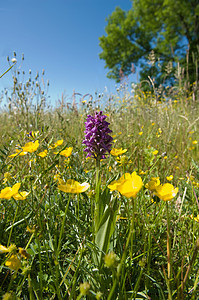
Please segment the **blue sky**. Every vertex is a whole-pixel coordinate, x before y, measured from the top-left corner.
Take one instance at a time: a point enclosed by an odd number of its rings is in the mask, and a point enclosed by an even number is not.
[[[50,81],[49,94],[52,103],[60,97],[63,91],[66,96],[71,96],[74,88],[76,92],[83,94],[89,93],[93,95],[95,92],[102,93],[107,86],[108,92],[114,92],[115,88],[115,81],[106,78],[106,74],[108,70],[104,68],[105,62],[99,59],[99,54],[102,50],[99,46],[99,37],[105,34],[106,19],[115,9],[118,6],[125,10],[129,10],[132,4],[130,0],[31,0],[8,0],[4,1],[0,1],[1,38],[0,51],[0,75],[4,72],[8,66],[6,56],[13,57],[13,51],[16,51],[19,66],[23,52],[25,59],[22,68],[26,73],[28,79],[28,70],[31,69],[34,76],[38,70],[41,75],[42,69],[45,69],[45,79]],[[12,86],[12,77],[9,71],[0,81],[0,91],[5,88]]]

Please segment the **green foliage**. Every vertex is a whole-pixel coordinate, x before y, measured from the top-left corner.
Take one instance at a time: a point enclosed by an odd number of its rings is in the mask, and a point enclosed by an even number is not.
[[[149,76],[153,75],[159,83],[163,81],[166,66],[170,61],[175,67],[178,61],[183,67],[188,66],[185,70],[187,79],[192,83],[196,80],[198,71],[198,54],[199,40],[198,36],[199,20],[199,6],[198,2],[194,0],[188,1],[184,0],[180,1],[169,0],[165,1],[161,0],[155,0],[152,2],[148,0],[138,0],[132,2],[132,9],[126,12],[118,7],[115,10],[107,19],[106,34],[99,38],[100,42],[100,46],[103,50],[100,54],[100,58],[104,60],[106,64],[105,67],[109,69],[107,76],[114,79],[118,82],[121,78],[121,70],[124,75],[129,75],[132,70],[132,63],[137,66],[141,67],[141,80],[145,80],[149,74]],[[152,65],[147,64],[148,56],[153,49],[156,59]],[[161,61],[161,69],[156,68]],[[173,78],[173,73],[168,77]],[[158,73],[160,77],[158,81]]]

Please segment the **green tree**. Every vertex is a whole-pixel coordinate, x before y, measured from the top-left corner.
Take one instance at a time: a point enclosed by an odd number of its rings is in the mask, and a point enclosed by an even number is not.
[[[198,66],[196,62],[198,58],[199,51],[199,5],[198,0],[133,0],[132,7],[129,11],[124,11],[118,7],[115,10],[107,19],[108,24],[105,29],[106,34],[99,38],[101,47],[103,51],[99,55],[101,59],[105,60],[105,67],[109,69],[107,77],[114,79],[119,82],[121,74],[128,75],[132,72],[132,64],[141,68],[140,75],[142,79],[146,79],[148,75],[153,76],[158,80],[162,80],[166,73],[172,75],[171,67],[178,63],[185,68],[186,76],[191,82],[194,81],[194,76],[198,71]],[[151,57],[150,65],[148,61],[149,54]]]

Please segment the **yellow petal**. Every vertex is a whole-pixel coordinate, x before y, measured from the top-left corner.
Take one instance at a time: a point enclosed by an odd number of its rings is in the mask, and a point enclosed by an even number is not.
[[[9,249],[6,247],[2,245],[0,245],[0,253],[5,253],[9,252]]]
[[[66,183],[62,184],[60,184],[58,185],[58,189],[59,189],[64,192],[69,193],[81,193],[86,191],[90,186],[90,184],[85,182],[81,184],[78,182],[72,179],[68,179]]]
[[[12,197],[16,200],[25,200],[30,193],[31,192],[22,191],[22,192],[16,194]]]
[[[7,260],[5,264],[7,267],[13,270],[18,271],[18,270],[21,266],[21,262],[17,255],[18,254],[14,254],[10,256]]]

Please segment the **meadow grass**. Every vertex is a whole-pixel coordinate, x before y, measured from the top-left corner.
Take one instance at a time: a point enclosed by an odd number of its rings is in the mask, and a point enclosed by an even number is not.
[[[101,99],[80,101],[80,105],[57,106],[52,109],[46,108],[42,95],[36,105],[29,101],[30,87],[22,94],[22,88],[12,94],[8,108],[1,110],[0,145],[1,191],[20,182],[19,196],[24,190],[28,193],[23,200],[18,200],[13,196],[0,199],[0,296],[4,299],[154,299],[197,299],[199,295],[199,261],[198,257],[199,243],[199,169],[198,102],[180,90],[172,99],[158,99],[153,93],[146,93],[140,88],[133,94],[123,90],[103,101]],[[117,157],[111,154],[101,161],[98,171],[94,157],[87,160],[83,144],[85,124],[88,115],[101,110],[107,116],[113,139],[112,148],[128,150]],[[115,190],[111,191],[108,186],[123,175],[135,172],[141,177],[143,184],[136,197],[128,198]],[[159,178],[161,184],[170,183],[179,189],[177,195],[169,201],[163,201],[146,186],[152,178]],[[67,193],[60,190],[58,186],[69,179],[89,183],[90,188],[82,193]],[[39,141],[39,147],[31,150],[26,143]],[[60,155],[63,150],[69,151],[67,155]],[[99,214],[96,222],[96,206]],[[28,151],[23,150],[25,144]]]

